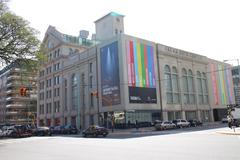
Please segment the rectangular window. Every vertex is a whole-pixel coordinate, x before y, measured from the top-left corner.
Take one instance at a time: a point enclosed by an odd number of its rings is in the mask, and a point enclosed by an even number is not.
[[[60,94],[60,88],[57,88],[57,96],[61,95]]]
[[[92,63],[90,63],[89,66],[90,73],[92,73]]]
[[[90,96],[90,106],[93,107],[94,105],[94,99],[92,93]]]
[[[56,88],[54,88],[54,97],[56,97]]]
[[[90,86],[88,87],[92,88],[93,76],[90,76]]]
[[[64,96],[65,94],[64,98],[65,97],[64,101],[65,99],[65,104],[64,107],[65,105],[64,110],[67,111],[68,110],[67,105],[67,88],[65,88]]]

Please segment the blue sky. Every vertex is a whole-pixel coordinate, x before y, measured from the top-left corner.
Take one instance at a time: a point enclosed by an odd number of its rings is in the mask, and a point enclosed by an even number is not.
[[[227,59],[240,59],[240,51],[239,47],[240,37],[240,3],[236,0],[161,0],[78,0],[11,0],[9,4],[10,9],[18,15],[29,21],[31,26],[40,31],[39,39],[43,39],[46,30],[49,25],[53,25],[60,31],[67,34],[78,35],[81,29],[89,30],[91,34],[95,32],[94,21],[112,11],[125,15],[125,33],[131,35],[143,38],[149,40],[206,56],[221,61]],[[236,60],[228,62],[236,65]]]

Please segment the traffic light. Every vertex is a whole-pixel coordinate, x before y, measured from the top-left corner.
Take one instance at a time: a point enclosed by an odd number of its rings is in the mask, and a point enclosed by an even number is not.
[[[20,90],[20,95],[22,96],[26,96],[27,94],[27,88],[25,87],[21,87]]]

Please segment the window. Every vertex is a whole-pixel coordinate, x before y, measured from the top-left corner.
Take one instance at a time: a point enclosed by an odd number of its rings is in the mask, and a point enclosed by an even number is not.
[[[60,77],[59,76],[55,76],[53,80],[54,84],[54,85],[58,85],[60,82]]]
[[[76,109],[78,104],[77,103],[78,98],[77,100],[78,96],[77,98],[77,78],[75,74],[73,74],[71,78],[72,90],[71,94],[72,92],[72,109],[75,110]]]
[[[93,107],[94,105],[94,100],[93,102],[94,98],[93,100],[93,96],[94,95],[90,94],[90,106]]]
[[[44,70],[43,70],[39,72],[39,77],[45,76],[44,75]]]
[[[50,74],[52,71],[52,67],[50,66],[51,67],[47,67],[46,70],[47,74]]]
[[[39,88],[40,90],[44,89],[44,81],[43,81],[39,83]]]
[[[59,113],[60,111],[60,101],[55,101],[54,104],[54,111],[55,113]]]
[[[208,96],[207,81],[206,73],[203,72],[202,75],[198,70],[197,72],[197,80],[198,92],[199,104],[207,104],[209,103]]]
[[[60,49],[58,49],[57,52],[57,57],[61,56],[60,55]]]
[[[169,66],[167,64],[164,68],[164,78],[166,91],[167,99],[167,103],[172,104],[172,103],[176,104],[179,103],[179,92],[178,81],[178,77],[177,68],[176,67],[172,67],[172,73]]]
[[[43,104],[41,105],[40,105],[39,109],[39,113],[42,114],[44,114],[44,104]]]
[[[92,73],[92,63],[90,63],[89,66],[89,72]]]
[[[182,70],[182,89],[184,97],[183,98],[183,103],[186,104],[195,104],[195,98],[193,86],[193,75],[191,70],[188,70],[188,73],[184,67]]]
[[[115,33],[117,36],[118,32],[118,29],[115,29]]]
[[[57,88],[57,96],[60,96],[60,88]]]
[[[51,79],[48,79],[47,82],[47,87],[51,87]]]
[[[64,110],[67,111],[68,110],[67,105],[67,79],[65,79],[64,82]]]
[[[39,99],[42,100],[44,100],[44,92],[41,92],[39,95]]]
[[[55,50],[54,53],[54,58],[58,57],[57,56],[57,50]]]
[[[47,112],[49,115],[52,111],[52,108],[51,110],[52,106],[51,103],[47,103]]]
[[[208,96],[207,81],[207,77],[205,73],[202,73],[203,77],[202,78],[203,94],[203,102],[204,104],[208,104],[209,103]]]
[[[90,80],[89,84],[90,82],[89,87],[92,88],[93,78],[93,76],[90,76]]]

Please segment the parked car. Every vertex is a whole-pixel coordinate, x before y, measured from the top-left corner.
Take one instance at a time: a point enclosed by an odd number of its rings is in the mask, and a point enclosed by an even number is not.
[[[152,122],[152,126],[155,126],[157,124],[161,124],[163,122],[160,120],[154,120],[156,121]]]
[[[3,138],[4,137],[4,133],[0,128],[0,138]]]
[[[171,121],[177,126],[175,127],[181,128],[186,127],[190,127],[190,123],[186,120],[182,119],[178,119]]]
[[[228,119],[229,118],[225,117],[221,119],[222,123],[228,123]]]
[[[51,129],[51,132],[54,134],[63,134],[64,132],[64,126],[59,126],[61,125],[53,127],[53,129]]]
[[[164,121],[161,123],[157,123],[155,126],[156,130],[163,130],[176,128],[176,125],[173,123],[169,121]]]
[[[192,120],[188,120],[188,122],[189,122],[191,127],[202,126],[202,122],[198,120],[194,119]]]
[[[63,133],[66,134],[77,134],[78,133],[78,129],[75,127],[77,126],[67,125],[65,127],[64,125]]]
[[[82,132],[83,137],[92,136],[96,137],[100,135],[103,135],[101,136],[106,137],[108,134],[109,133],[107,128],[94,125],[92,126],[91,126]]]
[[[15,125],[11,126],[7,126],[3,127],[3,135],[6,137],[18,138],[23,137],[28,137],[32,136],[32,130],[31,130],[25,125]]]
[[[52,135],[51,131],[49,127],[37,127],[34,131],[34,135],[39,136],[51,136]]]

